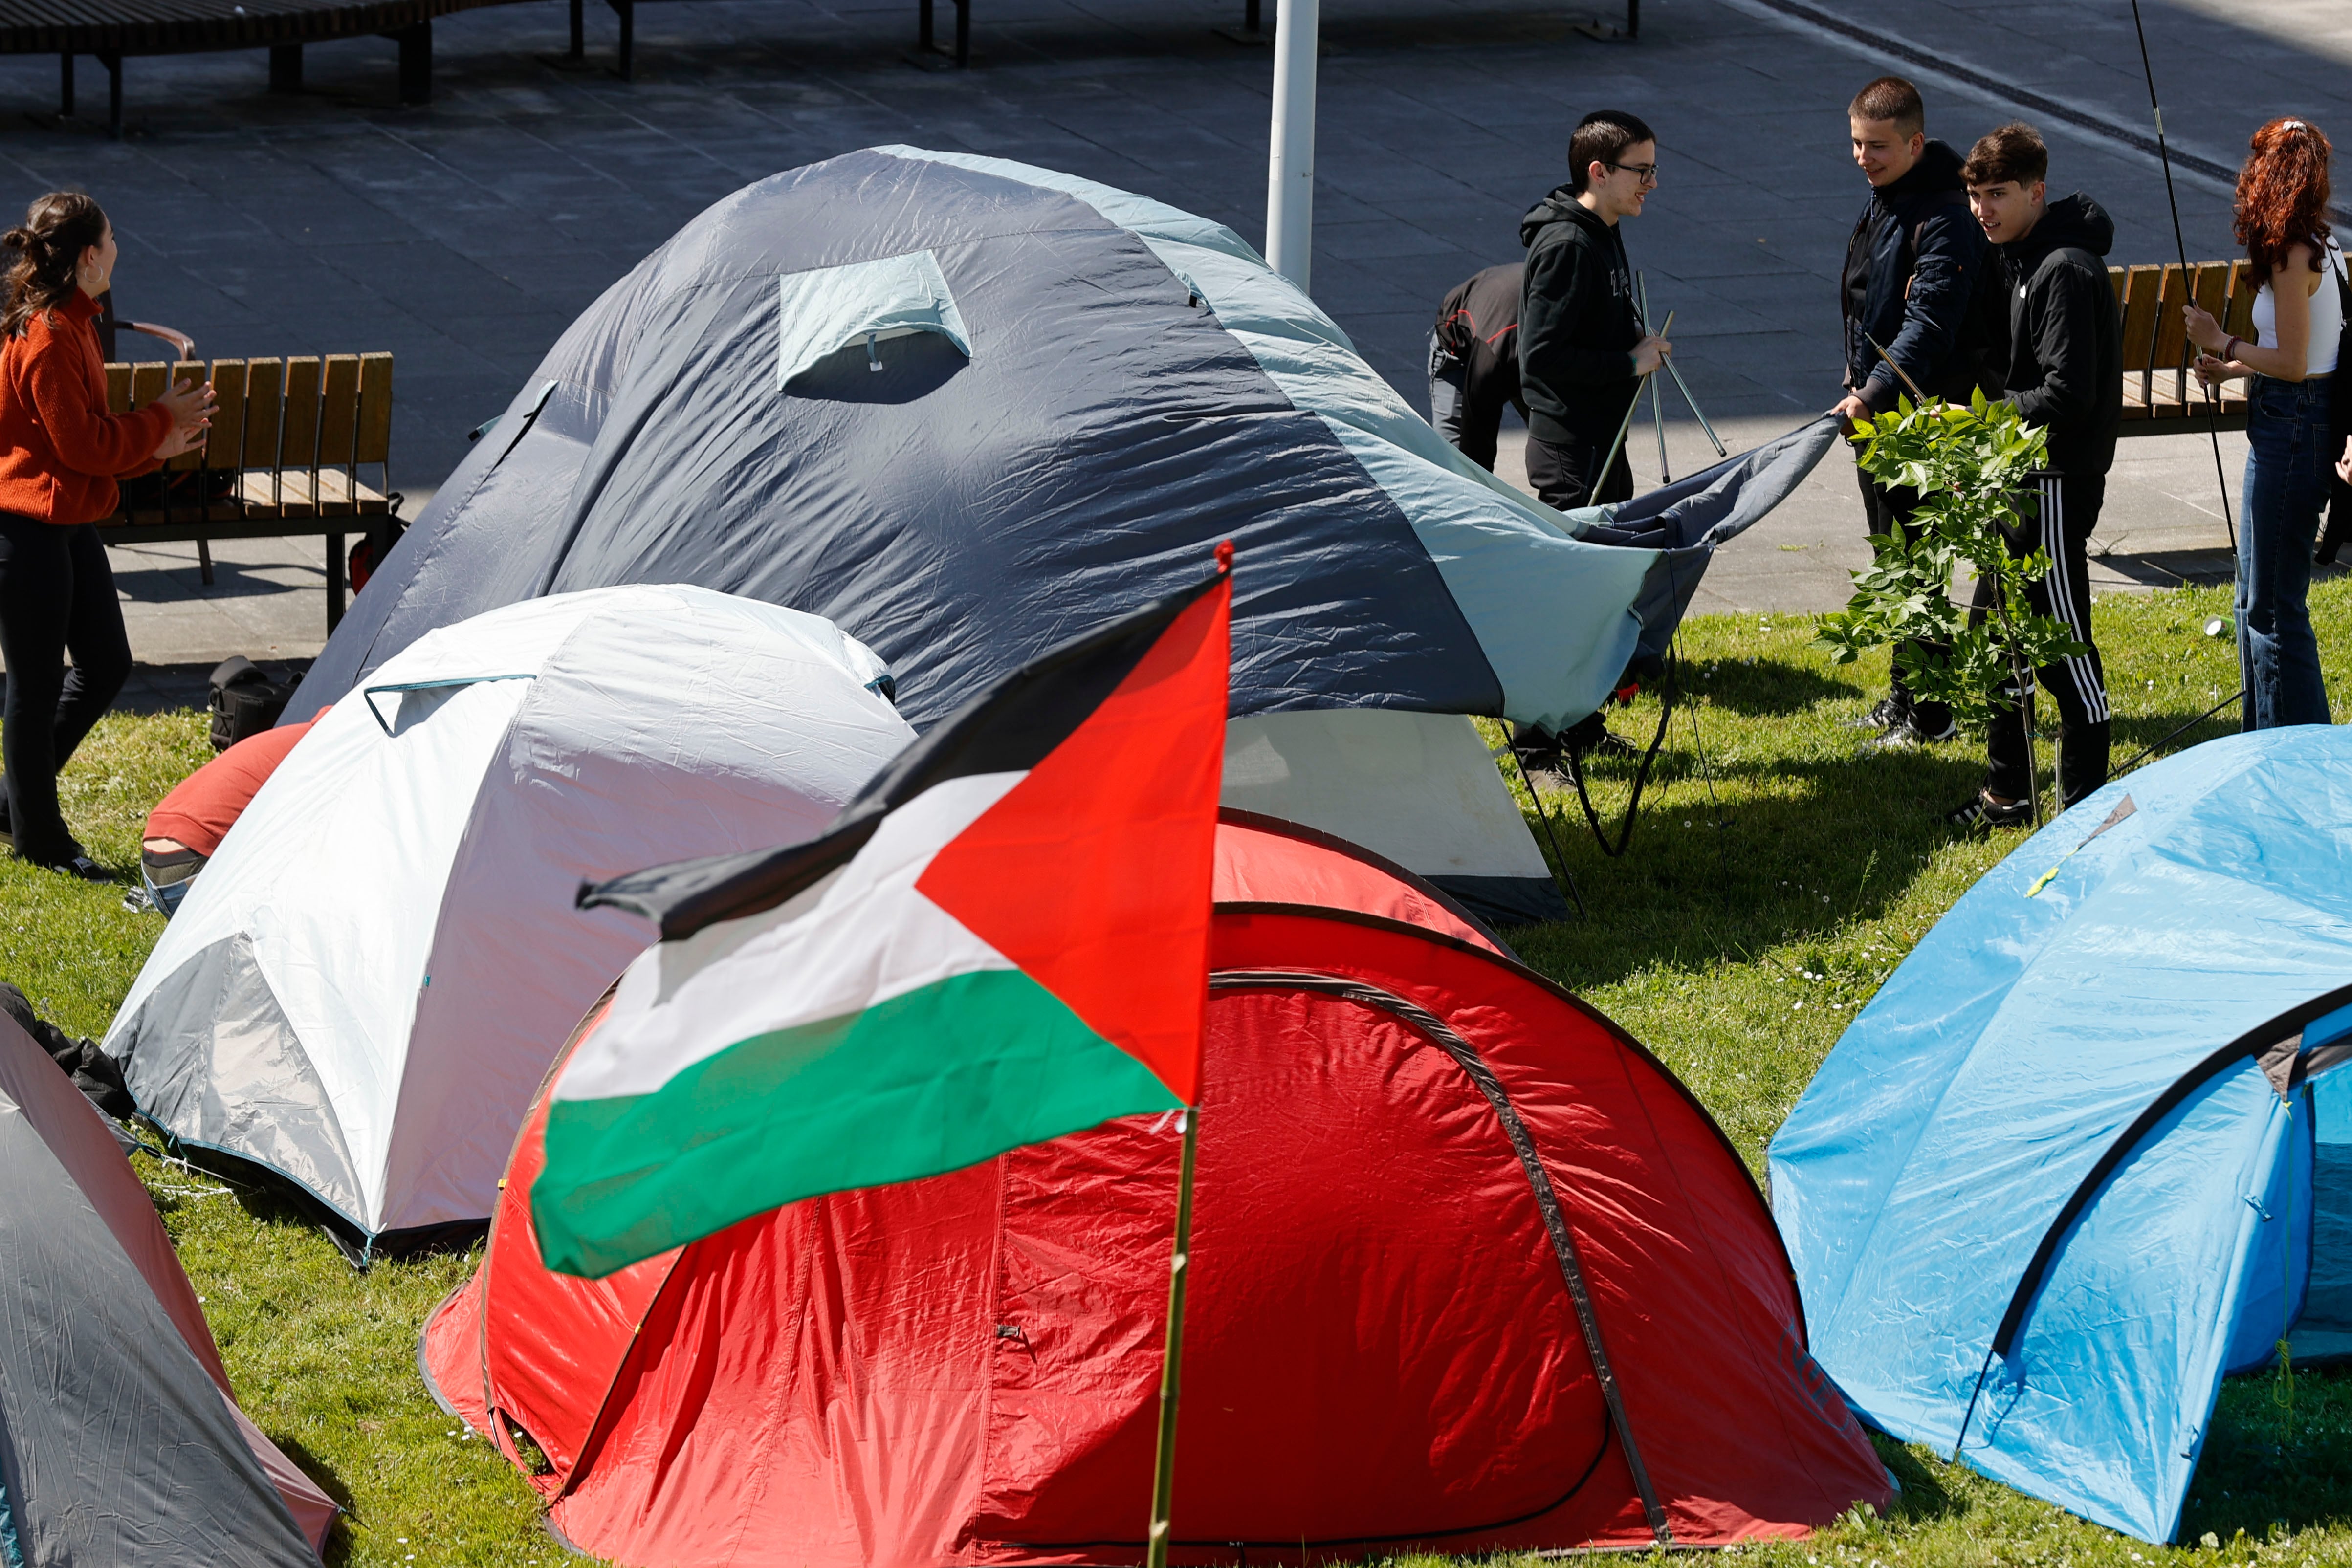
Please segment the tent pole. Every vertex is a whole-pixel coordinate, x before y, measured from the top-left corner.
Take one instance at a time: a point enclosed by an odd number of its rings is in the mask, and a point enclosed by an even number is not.
[[[1310,290],[1318,40],[1319,30],[1318,0],[1278,0],[1274,60],[1265,255],[1269,267],[1307,294]]]
[[[1177,1211],[1171,1260],[1168,1317],[1160,1391],[1154,1483],[1147,1550],[1147,1568],[1166,1568],[1170,1538],[1174,1454],[1181,1368],[1182,1325],[1189,1266],[1189,1253],[1199,1108],[1195,1105],[1182,1111],[1182,1138]],[[1283,0],[1286,13],[1290,0]]]

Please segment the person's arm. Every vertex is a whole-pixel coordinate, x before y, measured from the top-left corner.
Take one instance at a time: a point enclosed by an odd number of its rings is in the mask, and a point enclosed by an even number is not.
[[[135,476],[160,465],[155,453],[173,434],[178,420],[175,411],[162,399],[125,414],[106,413],[91,406],[89,391],[76,345],[53,333],[27,360],[25,370],[26,392],[62,465],[82,475],[117,478]]]
[[[2195,364],[2200,379],[2209,386],[2224,380],[2256,374],[2295,383],[2307,378],[2311,318],[2310,298],[2316,287],[2332,286],[2334,280],[2326,271],[2319,270],[2316,252],[2306,244],[2291,246],[2271,280],[2278,343],[2267,348],[2225,333],[2212,315],[2192,305],[2183,308],[2188,337],[2207,355]]]
[[[1884,346],[1888,361],[1874,367],[1855,396],[1873,412],[1885,413],[1910,391],[1893,367],[1897,366],[1924,388],[1956,352],[1979,270],[1985,264],[1983,234],[1964,204],[1939,208],[1919,225],[1914,268],[1906,293],[1902,323],[1894,340]]]
[[[2096,313],[2104,307],[2093,280],[2075,266],[2055,267],[2030,302],[2029,329],[2042,378],[2035,386],[2011,389],[2009,398],[2028,423],[2047,427],[2062,421],[2088,419],[2099,404]]]

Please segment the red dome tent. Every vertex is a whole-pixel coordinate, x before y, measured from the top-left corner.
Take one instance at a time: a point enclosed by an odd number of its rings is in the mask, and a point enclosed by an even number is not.
[[[1454,1552],[1650,1543],[1659,1524],[1680,1544],[1795,1534],[1890,1490],[1870,1445],[1810,1356],[1785,1254],[1752,1179],[1707,1115],[1663,1066],[1619,1030],[1517,962],[1444,894],[1346,845],[1259,818],[1222,829],[1175,1509],[1178,1563],[1234,1563],[1250,1548],[1334,1560],[1417,1545]],[[802,1201],[593,1283],[549,1274],[538,1263],[527,1192],[540,1167],[543,1101],[524,1124],[482,1267],[427,1322],[419,1357],[436,1397],[533,1474],[558,1531],[583,1549],[634,1564],[1129,1563],[1142,1559],[1179,1140],[1172,1117],[1130,1117],[944,1176]],[[1597,1342],[1620,1408],[1594,1373]]]

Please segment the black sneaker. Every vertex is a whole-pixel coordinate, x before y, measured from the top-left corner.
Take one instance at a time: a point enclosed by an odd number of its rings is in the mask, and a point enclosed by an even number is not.
[[[1989,831],[1994,829],[2027,825],[2032,817],[2032,802],[2021,799],[2006,804],[1995,803],[1985,791],[1981,790],[1968,801],[1946,814],[1947,823],[1969,832]]]
[[[55,871],[88,882],[99,883],[111,883],[118,880],[114,874],[84,854],[78,853],[67,859],[51,862],[35,862],[45,869]]]
[[[1844,727],[1854,729],[1884,731],[1891,729],[1906,721],[1908,716],[1908,707],[1891,695],[1881,699],[1858,718],[1843,721]]]
[[[1606,758],[1638,760],[1642,754],[1641,748],[1630,741],[1603,728],[1596,737],[1583,744],[1573,744],[1579,737],[1570,737],[1570,749],[1580,761]]]
[[[1930,732],[1919,724],[1915,716],[1906,716],[1903,721],[1864,744],[1864,751],[1903,752],[1915,750],[1956,739],[1958,733],[1956,722],[1948,720],[1940,732]]]

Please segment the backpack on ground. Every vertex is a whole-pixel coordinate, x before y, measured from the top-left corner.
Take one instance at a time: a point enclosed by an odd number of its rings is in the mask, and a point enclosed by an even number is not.
[[[282,714],[293,691],[292,682],[279,685],[244,656],[234,656],[216,666],[209,677],[210,742],[216,752],[225,750],[238,741],[273,727]]]

